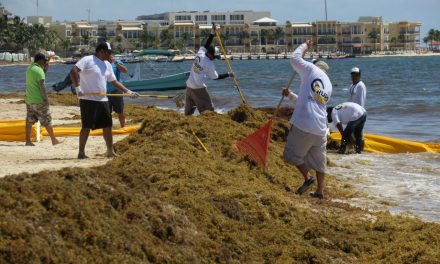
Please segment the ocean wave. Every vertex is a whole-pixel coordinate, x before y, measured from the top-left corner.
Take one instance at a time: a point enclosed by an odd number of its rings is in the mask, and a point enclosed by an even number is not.
[[[367,110],[368,114],[380,114],[385,113],[389,114],[398,113],[399,115],[410,114],[420,114],[427,113],[434,114],[438,115],[440,112],[440,105],[415,104],[409,104],[405,105],[401,104],[391,104],[387,105],[383,105],[377,106],[367,107]]]

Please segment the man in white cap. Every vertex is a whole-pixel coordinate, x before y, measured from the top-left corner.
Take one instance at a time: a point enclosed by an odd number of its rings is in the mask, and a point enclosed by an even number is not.
[[[362,80],[361,79],[361,70],[357,67],[353,67],[351,70],[351,74],[352,84],[348,92],[348,102],[353,102],[358,104],[363,107],[365,107],[366,93],[366,87]]]
[[[327,123],[326,103],[329,101],[332,91],[332,85],[327,75],[329,67],[324,61],[318,61],[314,64],[303,59],[305,53],[312,45],[312,41],[308,40],[294,51],[291,58],[291,64],[294,69],[301,77],[301,83],[295,106],[295,110],[290,121],[292,125],[286,143],[284,151],[284,158],[286,162],[295,166],[301,173],[304,178],[304,183],[297,191],[298,194],[302,194],[314,183],[314,179],[309,173],[310,169],[315,169],[318,182],[316,192],[309,193],[314,198],[324,199],[324,181],[326,166]]]
[[[208,92],[206,84],[203,82],[206,76],[214,80],[220,80],[228,77],[232,77],[231,73],[218,74],[215,69],[215,66],[213,60],[221,58],[218,48],[211,46],[212,41],[215,34],[216,27],[213,22],[211,33],[204,46],[200,48],[193,63],[189,77],[186,83],[187,86],[186,91],[185,110],[184,111],[185,115],[192,115],[196,109],[201,113],[207,110],[213,111],[214,107]]]
[[[79,60],[71,70],[70,74],[72,82],[80,102],[81,121],[82,125],[79,140],[79,148],[78,159],[83,159],[88,158],[85,153],[85,147],[91,129],[103,129],[103,136],[106,143],[107,151],[107,157],[113,157],[117,156],[113,148],[112,125],[112,118],[107,96],[103,95],[89,95],[92,94],[106,94],[107,82],[111,82],[117,89],[126,94],[130,94],[134,99],[140,95],[133,92],[120,83],[116,78],[109,60],[112,53],[111,46],[108,42],[101,42],[96,48],[96,53],[93,55],[86,56]],[[78,73],[80,76],[80,81],[78,81]]]

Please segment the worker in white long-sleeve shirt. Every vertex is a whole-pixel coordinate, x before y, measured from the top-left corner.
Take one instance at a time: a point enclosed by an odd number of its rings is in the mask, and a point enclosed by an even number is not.
[[[295,106],[295,110],[290,121],[292,126],[288,136],[284,152],[284,158],[286,162],[295,166],[300,171],[304,178],[304,183],[296,192],[302,194],[314,183],[314,179],[309,173],[310,169],[315,169],[318,182],[317,190],[309,194],[313,197],[324,199],[324,181],[326,166],[327,121],[326,104],[331,97],[332,89],[332,85],[327,75],[329,68],[325,62],[319,61],[314,64],[303,59],[305,52],[313,45],[309,39],[294,51],[292,55],[291,62],[292,67],[301,76],[301,81],[300,88]]]
[[[331,123],[333,122],[341,134],[342,138],[340,147],[337,153],[343,154],[345,153],[347,145],[351,138],[352,133],[355,138],[355,151],[360,154],[363,149],[363,130],[365,122],[366,122],[367,114],[366,110],[363,107],[356,103],[350,102],[345,102],[334,107],[327,107],[327,114],[328,122]],[[345,125],[345,129],[343,129],[343,125]]]
[[[189,77],[186,83],[187,86],[186,91],[185,110],[184,111],[185,115],[192,115],[197,107],[199,114],[207,110],[213,111],[214,107],[208,92],[206,84],[203,82],[207,75],[211,79],[218,80],[233,76],[231,73],[219,74],[216,71],[213,61],[216,59],[220,59],[220,53],[218,48],[211,46],[212,41],[214,37],[216,28],[215,23],[213,25],[211,33],[204,46],[200,48],[193,63]]]
[[[366,92],[366,87],[364,83],[361,79],[361,71],[358,67],[354,67],[353,69],[352,67],[351,74],[352,84],[348,91],[348,102],[353,102],[365,108]]]

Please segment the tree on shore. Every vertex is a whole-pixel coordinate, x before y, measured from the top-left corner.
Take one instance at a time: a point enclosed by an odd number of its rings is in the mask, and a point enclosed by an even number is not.
[[[440,30],[430,29],[427,36],[423,38],[423,42],[428,45],[429,48],[432,49],[432,42],[435,41],[440,41]],[[429,45],[427,44],[430,43]]]
[[[380,41],[380,34],[378,30],[374,28],[370,33],[369,31],[368,37],[373,40],[374,46],[374,51],[378,50],[377,49],[376,45],[377,45],[379,39]]]
[[[42,25],[26,25],[19,16],[15,16],[10,20],[4,17],[0,17],[0,50],[22,51],[26,47],[32,54],[41,49],[48,50],[53,50],[61,43],[61,39],[55,31],[46,28]]]

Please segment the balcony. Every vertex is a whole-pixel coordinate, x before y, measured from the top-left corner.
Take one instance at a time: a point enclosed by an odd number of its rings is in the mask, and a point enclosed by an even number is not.
[[[231,19],[230,24],[244,24],[244,20],[232,20]]]

